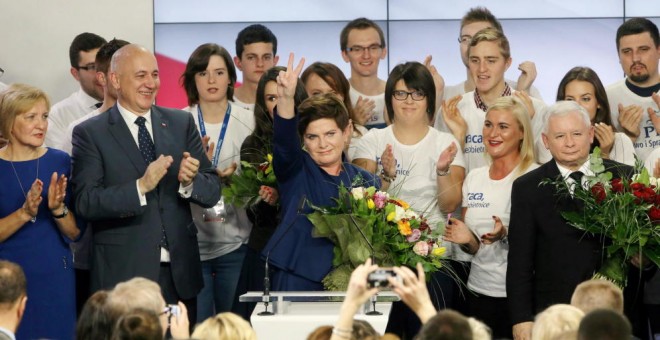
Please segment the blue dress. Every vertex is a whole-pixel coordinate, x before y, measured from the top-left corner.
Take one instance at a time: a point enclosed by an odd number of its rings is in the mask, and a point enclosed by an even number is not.
[[[69,178],[71,167],[70,157],[60,150],[48,149],[46,153],[38,159],[13,163],[15,173],[10,162],[0,158],[0,216],[5,217],[20,208],[25,202],[23,190],[27,193],[36,178],[38,165],[38,175],[43,183],[42,201],[39,207],[35,224],[29,221],[3,242],[0,242],[0,259],[12,261],[20,265],[25,273],[27,281],[27,292],[28,298],[26,310],[16,335],[18,340],[43,338],[54,339],[73,339],[76,319],[74,270],[72,264],[72,256],[68,246],[71,240],[61,234],[48,208],[47,193],[52,173],[57,172],[58,176],[63,173]],[[68,200],[71,195],[68,193],[65,199],[68,207],[72,210]],[[22,191],[15,174],[21,179]]]
[[[320,207],[337,205],[333,198],[338,198],[338,189],[342,183],[347,188],[354,186],[373,186],[380,187],[380,181],[372,174],[347,162],[343,162],[343,168],[338,176],[332,176],[319,167],[309,155],[302,150],[297,131],[298,118],[284,119],[275,114],[274,125],[274,155],[273,166],[278,182],[282,215],[281,221],[262,253],[263,258],[269,257],[269,263],[276,268],[272,278],[272,291],[306,291],[323,290],[322,279],[332,270],[333,249],[334,245],[328,238],[313,238],[311,232],[313,226],[306,216],[313,211],[306,203],[298,214],[298,205],[303,197],[312,204]]]

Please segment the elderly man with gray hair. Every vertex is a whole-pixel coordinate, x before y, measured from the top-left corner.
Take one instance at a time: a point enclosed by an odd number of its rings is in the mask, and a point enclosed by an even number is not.
[[[580,204],[568,195],[559,195],[556,186],[552,184],[541,184],[545,180],[565,179],[571,194],[577,186],[584,186],[586,181],[585,175],[593,175],[588,162],[591,143],[594,137],[594,129],[591,125],[588,113],[575,102],[561,101],[547,108],[544,114],[542,138],[544,145],[554,158],[538,168],[520,177],[513,183],[511,205],[511,219],[509,229],[509,248],[506,287],[509,299],[514,339],[530,339],[535,314],[556,303],[569,303],[573,292],[579,283],[590,278],[600,266],[603,256],[603,241],[599,235],[589,235],[571,226],[561,217],[561,212],[581,210]],[[616,178],[633,171],[631,167],[610,160],[603,160],[606,171],[611,171]]]

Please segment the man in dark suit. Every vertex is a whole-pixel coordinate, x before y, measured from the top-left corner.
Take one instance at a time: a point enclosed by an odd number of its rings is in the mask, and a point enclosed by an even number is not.
[[[590,147],[594,137],[594,129],[591,125],[589,115],[586,110],[574,102],[559,102],[548,108],[545,114],[542,138],[553,159],[515,181],[512,188],[511,215],[509,230],[509,248],[506,286],[513,325],[514,339],[530,339],[535,314],[556,303],[569,303],[574,290],[579,283],[591,278],[601,264],[603,245],[598,236],[590,236],[567,224],[559,212],[579,209],[579,203],[567,195],[558,195],[554,184],[539,185],[545,179],[555,180],[562,176],[572,193],[578,185],[584,186],[586,180],[582,176],[593,175],[588,162]],[[603,160],[607,171],[611,171],[615,177],[631,168],[609,160]]]
[[[212,207],[220,198],[220,184],[218,176],[204,152],[199,134],[190,113],[152,105],[159,88],[158,66],[153,53],[137,45],[125,45],[112,56],[110,81],[118,93],[118,103],[109,110],[78,125],[73,132],[73,166],[72,183],[76,210],[79,215],[90,222],[93,232],[93,252],[91,268],[91,286],[93,291],[111,288],[117,283],[139,276],[158,282],[167,303],[185,302],[192,325],[196,317],[196,297],[203,284],[196,229],[190,213],[190,201],[205,207]]]
[[[15,339],[15,334],[25,311],[27,299],[27,284],[25,275],[20,266],[9,261],[0,260],[0,340],[11,340]]]

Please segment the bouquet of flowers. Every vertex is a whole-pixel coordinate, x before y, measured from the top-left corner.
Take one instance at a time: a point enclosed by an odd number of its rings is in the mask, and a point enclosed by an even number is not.
[[[277,187],[277,182],[273,171],[272,160],[272,154],[267,154],[263,163],[256,166],[241,160],[241,172],[232,174],[229,180],[229,184],[223,187],[222,194],[227,203],[234,204],[239,207],[248,207],[256,204],[260,202],[259,190],[262,185],[273,187]]]
[[[612,174],[605,171],[599,149],[597,147],[590,156],[590,167],[595,176],[585,176],[588,180],[588,190],[575,190],[574,197],[584,204],[584,209],[580,211],[562,212],[562,216],[573,226],[588,233],[601,235],[609,240],[606,244],[606,257],[600,270],[593,277],[608,279],[622,288],[626,286],[626,278],[629,260],[634,256],[643,256],[660,266],[660,197],[657,187],[659,180],[650,176],[645,168],[630,178],[612,179]],[[565,181],[561,180],[562,184],[566,187]]]
[[[313,207],[315,211],[307,216],[314,226],[312,232],[315,237],[327,237],[335,243],[333,264],[334,268],[322,281],[327,290],[346,290],[350,276],[353,270],[373,254],[376,262],[381,266],[414,266],[419,262],[423,264],[425,272],[433,272],[442,267],[442,256],[446,250],[441,244],[440,238],[444,231],[444,226],[441,222],[434,226],[430,226],[426,218],[412,210],[405,201],[390,196],[385,192],[377,191],[375,187],[356,187],[349,190],[341,185],[336,206],[327,208]],[[373,246],[372,250],[366,240]]]

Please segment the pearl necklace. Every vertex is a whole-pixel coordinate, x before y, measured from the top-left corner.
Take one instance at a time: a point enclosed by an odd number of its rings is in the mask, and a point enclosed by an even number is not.
[[[19,184],[26,201],[27,201],[27,194],[24,189],[22,183],[14,166],[13,161],[9,160],[10,164],[14,172],[16,178]],[[38,157],[37,160],[37,167],[36,176],[35,180],[38,179],[40,157]],[[36,221],[36,216],[34,216],[29,220],[33,223],[37,222]]]

